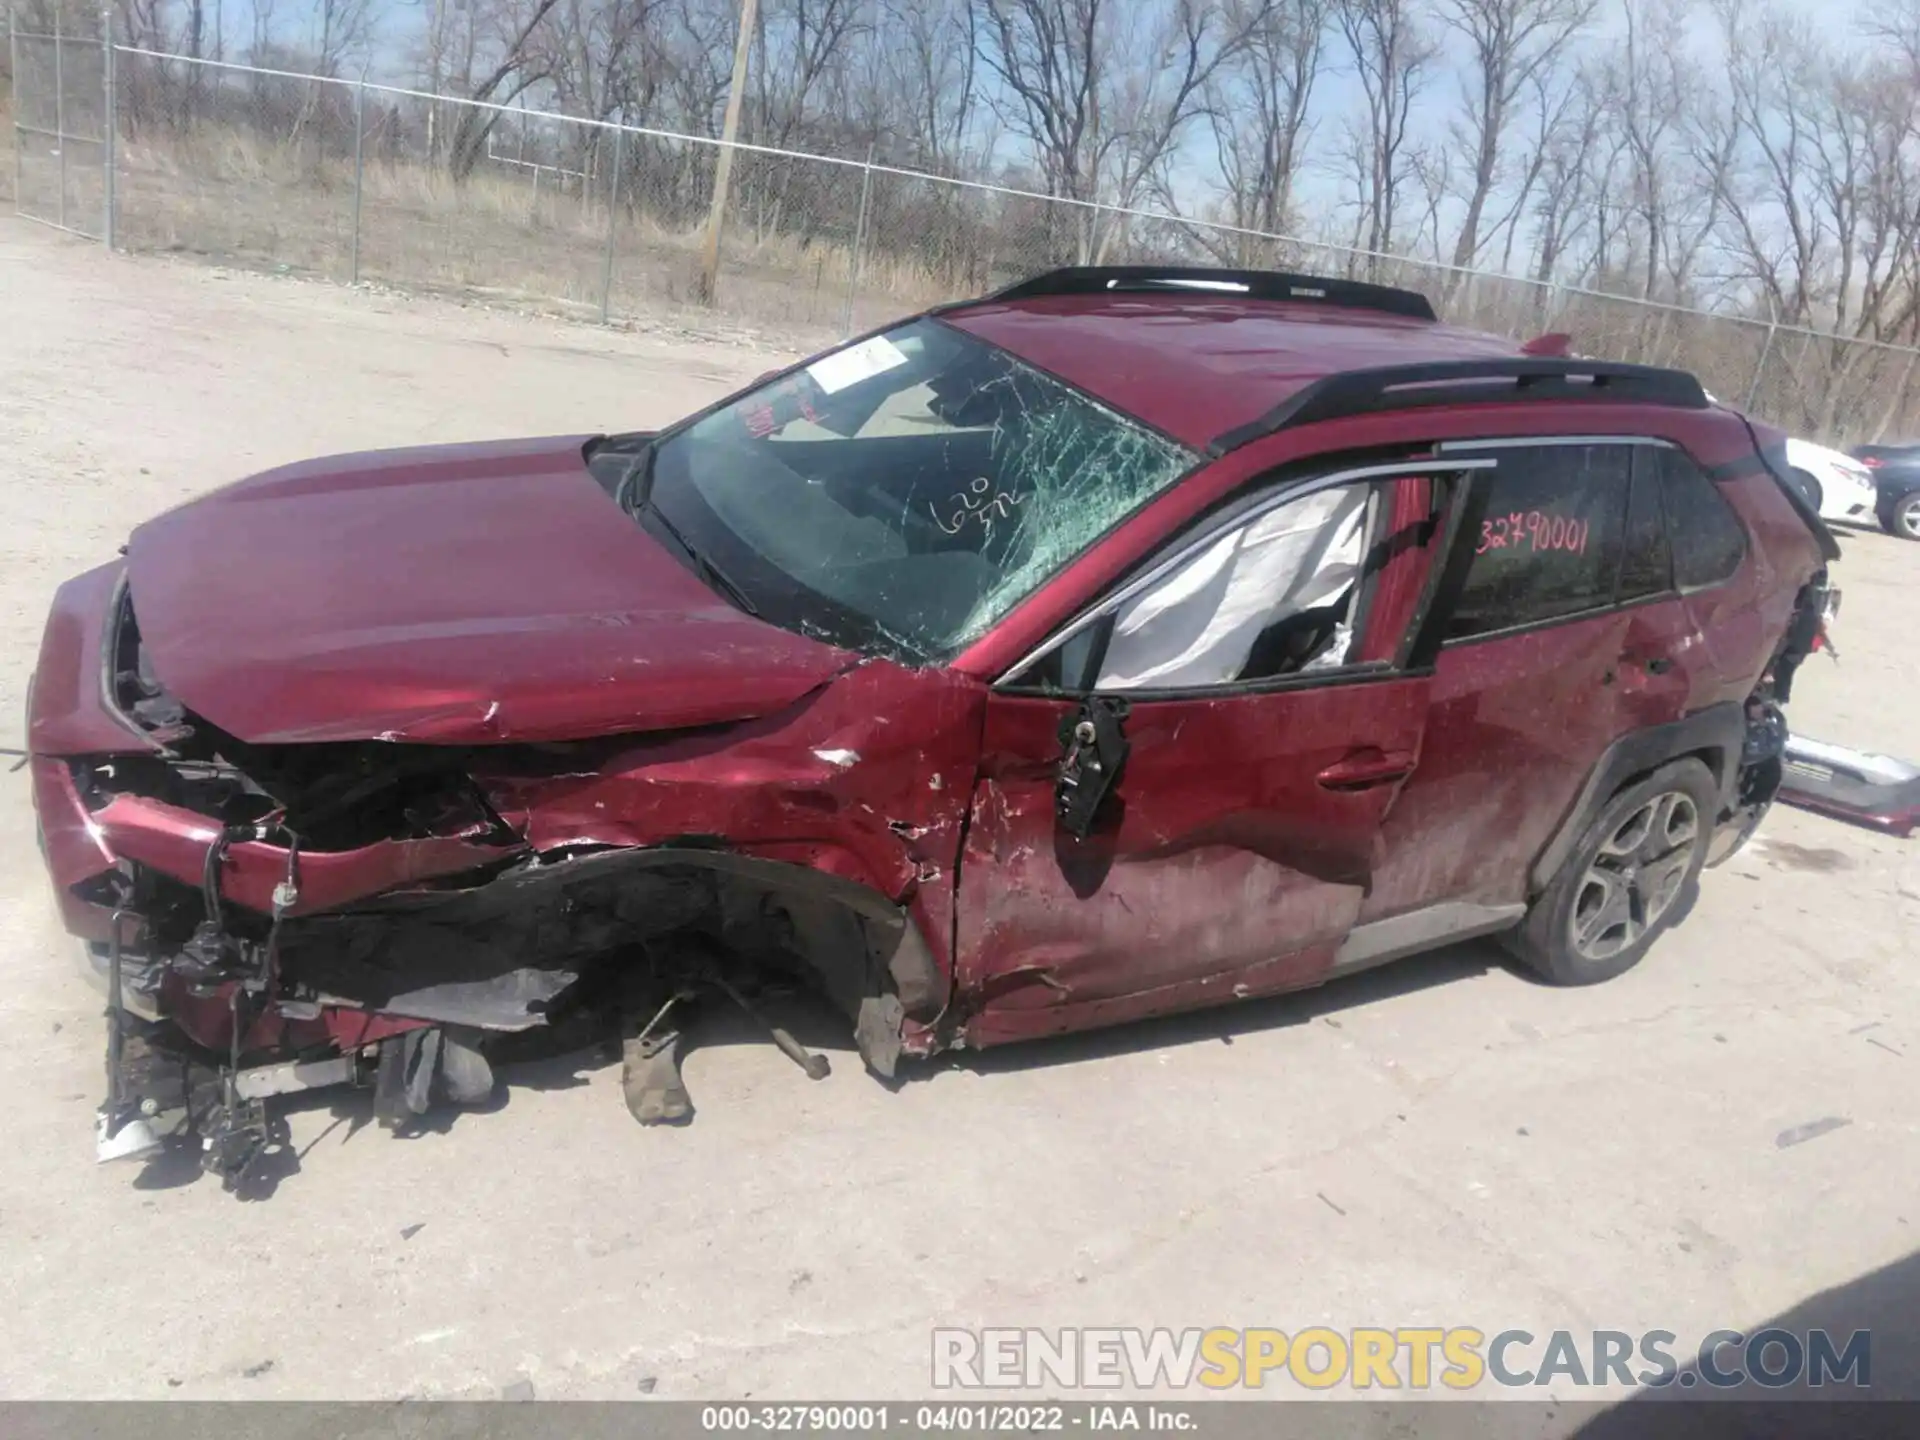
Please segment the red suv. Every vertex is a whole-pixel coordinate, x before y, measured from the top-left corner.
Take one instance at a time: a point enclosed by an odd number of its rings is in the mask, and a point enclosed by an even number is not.
[[[570,1036],[586,1016],[623,1018],[629,1104],[646,1121],[690,1114],[676,1059],[699,1000],[754,1006],[779,981],[814,987],[845,1013],[867,1066],[890,1077],[899,1057],[1047,1035],[1297,988],[1468,936],[1494,935],[1547,980],[1580,985],[1624,972],[1685,909],[1700,871],[1749,835],[1779,782],[1786,692],[1827,617],[1833,539],[1781,478],[1780,436],[1711,401],[1688,374],[1553,356],[1441,324],[1415,293],[1271,273],[1083,267],[922,315],[790,369],[659,434],[557,438],[366,454],[295,464],[214,492],[138,527],[121,558],[66,583],[53,605],[30,698],[31,781],[59,908],[112,990],[103,1156],[190,1134],[230,1182],[269,1144],[268,1095],[340,1082],[372,1083],[382,1121],[403,1125],[437,1099],[480,1100],[514,1031]],[[775,1034],[816,1075],[826,1061]]]

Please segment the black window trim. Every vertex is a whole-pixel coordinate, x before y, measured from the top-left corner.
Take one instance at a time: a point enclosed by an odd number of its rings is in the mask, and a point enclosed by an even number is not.
[[[1625,609],[1648,600],[1671,598],[1679,593],[1675,581],[1674,546],[1666,500],[1666,479],[1656,463],[1642,464],[1646,452],[1673,449],[1679,454],[1678,447],[1646,446],[1635,454],[1629,469],[1629,497],[1623,528],[1623,551],[1620,566],[1616,569],[1612,608]],[[1628,597],[1621,594],[1626,569],[1624,543],[1634,517],[1634,505],[1641,497],[1643,484],[1651,488],[1658,529],[1664,551],[1665,563],[1664,584]]]
[[[1670,590],[1641,596],[1630,600],[1596,605],[1577,611],[1471,635],[1445,638],[1440,643],[1440,649],[1445,650],[1524,635],[1536,631],[1588,621],[1626,612],[1645,605],[1674,600],[1676,592]]]
[[[1202,524],[1146,560],[1143,568],[1096,598],[992,681],[992,690],[1024,695],[1062,696],[1100,693],[1097,687],[1056,692],[1014,683],[1017,677],[1217,541],[1223,535],[1281,506],[1320,492],[1365,480],[1493,472],[1499,463],[1495,457],[1449,461],[1432,456],[1343,468],[1303,480],[1280,480],[1209,516]],[[1297,676],[1284,676],[1196,688],[1117,691],[1142,702],[1196,695],[1218,696],[1254,689],[1290,688],[1299,682],[1375,677],[1399,672],[1396,662],[1382,661]]]

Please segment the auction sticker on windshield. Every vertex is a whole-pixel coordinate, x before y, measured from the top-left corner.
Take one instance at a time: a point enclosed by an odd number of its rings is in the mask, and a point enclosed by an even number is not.
[[[906,364],[907,356],[885,336],[876,336],[827,356],[807,367],[806,372],[825,393],[831,395],[859,382]]]

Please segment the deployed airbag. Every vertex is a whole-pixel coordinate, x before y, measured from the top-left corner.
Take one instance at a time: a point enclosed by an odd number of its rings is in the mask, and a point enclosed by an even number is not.
[[[1327,605],[1351,589],[1360,568],[1370,489],[1362,484],[1322,491],[1282,506],[1222,537],[1158,584],[1125,605],[1117,616],[1098,686],[1102,690],[1222,685],[1240,676],[1260,633],[1301,612]],[[1316,667],[1345,659],[1343,655],[1317,657]],[[1350,637],[1341,629],[1341,650]]]

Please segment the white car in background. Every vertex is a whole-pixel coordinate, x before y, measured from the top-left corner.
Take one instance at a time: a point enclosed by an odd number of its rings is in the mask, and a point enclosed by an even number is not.
[[[1871,471],[1859,461],[1842,452],[1792,437],[1787,441],[1786,456],[1790,468],[1788,477],[1825,520],[1864,525],[1876,525],[1877,488]]]
[[[1846,453],[1791,436],[1786,445],[1789,482],[1805,497],[1823,520],[1877,527],[1879,490],[1871,469]],[[1715,404],[1723,403],[1709,390],[1706,397]]]

